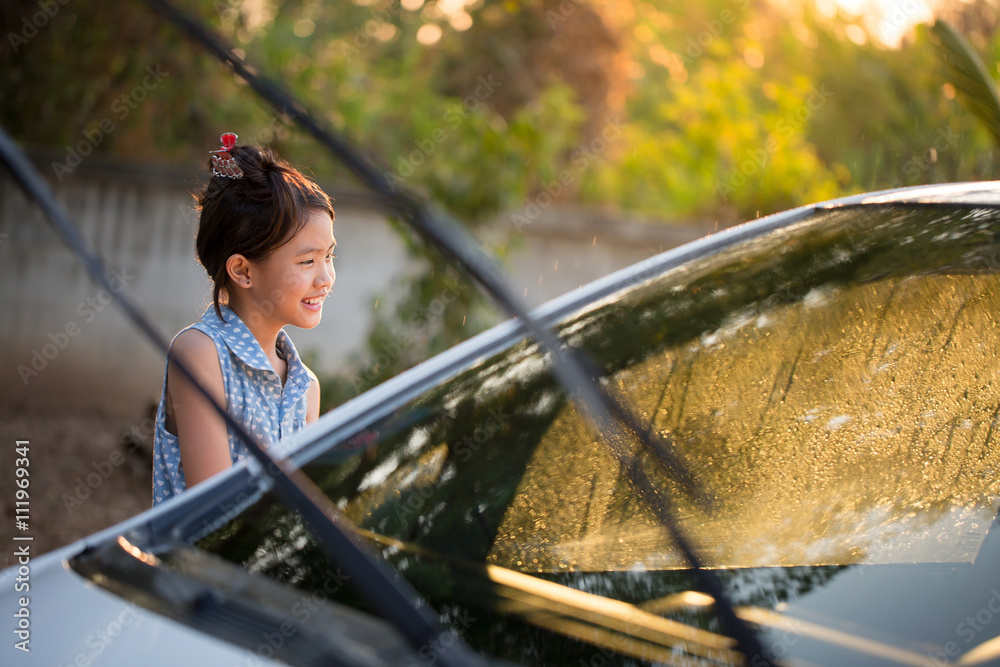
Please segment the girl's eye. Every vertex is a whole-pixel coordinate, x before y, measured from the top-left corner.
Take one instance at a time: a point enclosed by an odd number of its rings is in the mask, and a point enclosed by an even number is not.
[[[313,259],[309,259],[302,261],[301,264],[306,265],[310,265],[315,262],[314,261]]]

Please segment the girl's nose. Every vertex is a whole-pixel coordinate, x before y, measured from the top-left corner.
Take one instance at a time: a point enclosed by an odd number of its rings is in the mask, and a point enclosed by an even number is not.
[[[328,266],[325,266],[320,278],[321,284],[326,285],[332,286],[335,282],[336,276],[336,271],[332,264]]]

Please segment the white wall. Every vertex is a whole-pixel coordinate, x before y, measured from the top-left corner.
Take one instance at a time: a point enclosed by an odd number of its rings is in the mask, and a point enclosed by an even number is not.
[[[81,264],[60,242],[35,206],[29,203],[5,173],[0,173],[0,401],[15,406],[97,409],[115,415],[134,415],[158,400],[163,372],[162,354],[141,336],[87,277]],[[120,276],[123,289],[149,316],[166,339],[199,317],[211,301],[210,281],[194,259],[195,216],[189,188],[176,176],[128,164],[78,174],[54,188],[60,200],[80,226],[83,234]],[[311,331],[289,330],[300,352],[316,354],[317,370],[331,372],[343,367],[365,340],[377,298],[382,309],[416,268],[400,238],[380,214],[349,196],[336,203],[337,281],[320,326]],[[611,223],[581,211],[551,211],[520,231],[508,271],[514,288],[534,305],[602,275],[702,234],[702,230]]]

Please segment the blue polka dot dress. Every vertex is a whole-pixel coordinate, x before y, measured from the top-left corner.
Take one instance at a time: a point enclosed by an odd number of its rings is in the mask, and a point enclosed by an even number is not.
[[[201,321],[190,326],[208,335],[214,342],[218,351],[226,398],[226,409],[251,433],[270,445],[303,428],[306,422],[307,393],[311,380],[310,373],[301,360],[291,340],[283,330],[279,332],[275,351],[287,362],[287,374],[284,386],[255,337],[235,313],[226,306],[220,306],[224,319],[220,319],[212,305],[203,315]],[[152,498],[155,505],[183,491],[186,487],[177,436],[166,430],[166,369],[163,390],[156,417],[154,441]],[[230,455],[233,464],[248,456],[247,448],[237,437],[232,428],[228,426]]]

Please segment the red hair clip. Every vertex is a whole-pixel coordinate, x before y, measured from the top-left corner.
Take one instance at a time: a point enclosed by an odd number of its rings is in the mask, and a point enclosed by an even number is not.
[[[239,179],[243,177],[243,173],[237,162],[232,157],[229,152],[235,147],[238,136],[234,133],[229,132],[221,135],[220,140],[222,145],[219,150],[211,152],[212,173],[217,176],[228,178]]]

